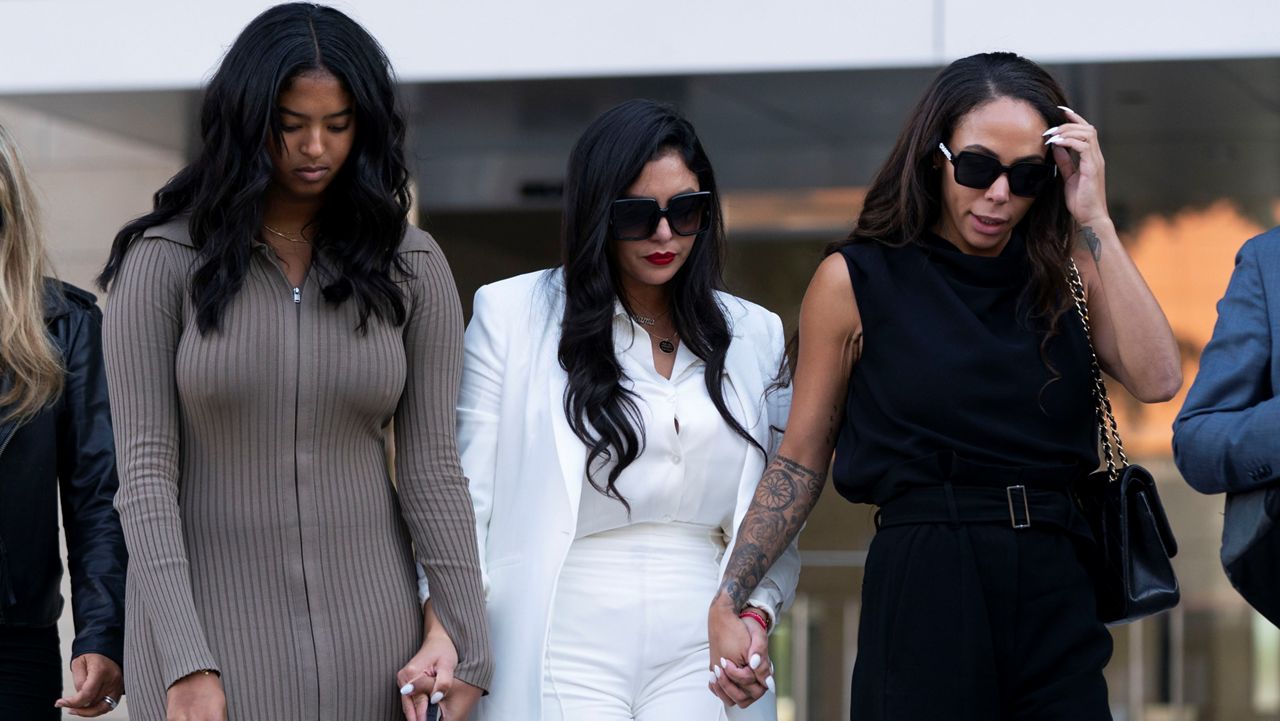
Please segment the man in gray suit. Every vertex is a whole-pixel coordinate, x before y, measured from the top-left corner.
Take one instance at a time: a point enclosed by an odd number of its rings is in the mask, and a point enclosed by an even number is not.
[[[1203,493],[1227,493],[1222,558],[1228,577],[1245,598],[1275,624],[1280,625],[1280,481],[1280,317],[1280,227],[1246,241],[1240,251],[1225,295],[1218,305],[1219,316],[1212,337],[1201,357],[1200,370],[1174,425],[1173,448],[1176,463],[1190,485]]]

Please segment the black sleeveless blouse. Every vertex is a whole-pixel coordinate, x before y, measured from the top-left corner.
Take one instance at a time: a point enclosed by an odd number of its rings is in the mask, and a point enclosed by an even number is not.
[[[1022,235],[1016,232],[999,257],[967,256],[944,239],[930,233],[919,242],[898,247],[872,242],[853,243],[839,250],[846,260],[863,326],[864,346],[850,379],[844,417],[836,445],[832,479],[839,493],[853,502],[883,504],[911,487],[941,484],[940,468],[959,458],[968,467],[992,466],[1017,470],[1032,480],[1039,469],[1046,478],[1082,475],[1097,468],[1096,427],[1088,344],[1079,318],[1073,307],[1060,317],[1058,332],[1041,351],[1048,319],[1032,317],[1024,292],[1030,273],[1030,262]]]

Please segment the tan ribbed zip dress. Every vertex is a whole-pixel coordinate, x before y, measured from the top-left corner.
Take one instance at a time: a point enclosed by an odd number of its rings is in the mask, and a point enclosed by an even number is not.
[[[410,541],[427,566],[434,603],[460,654],[459,679],[487,688],[492,670],[470,499],[454,442],[454,412],[461,370],[462,317],[451,273],[439,248],[429,235],[411,227],[400,249],[415,277],[405,282],[409,322],[395,328],[370,316],[368,334],[358,334],[356,302],[333,306],[322,299],[322,263],[316,262],[296,293],[267,246],[257,244],[243,286],[223,311],[221,332],[199,333],[187,285],[196,255],[184,218],[149,231],[128,251],[107,303],[104,338],[121,482],[117,503],[129,551],[125,669],[131,717],[138,721],[164,720],[167,685],[199,668],[220,670],[232,721],[389,721],[400,715],[394,673],[421,644],[421,627]],[[386,473],[384,433],[394,417],[397,488]]]

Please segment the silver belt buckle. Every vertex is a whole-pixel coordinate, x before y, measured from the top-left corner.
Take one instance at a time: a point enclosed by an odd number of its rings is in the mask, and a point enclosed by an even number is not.
[[[1024,529],[1030,527],[1031,521],[1026,489],[1024,485],[1014,485],[1006,488],[1006,493],[1010,515],[1011,525],[1013,529]],[[1015,501],[1015,493],[1021,496],[1021,508],[1023,516],[1020,522],[1016,510],[1018,505]]]

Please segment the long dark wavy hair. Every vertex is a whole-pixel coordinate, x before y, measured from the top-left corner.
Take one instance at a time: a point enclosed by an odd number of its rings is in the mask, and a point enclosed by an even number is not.
[[[354,297],[359,313],[358,329],[364,331],[370,314],[397,325],[405,322],[406,304],[391,272],[409,272],[396,253],[406,227],[410,198],[403,147],[405,128],[388,59],[376,40],[358,24],[335,9],[305,2],[274,6],[256,17],[237,37],[205,91],[201,116],[201,147],[195,159],[154,195],[154,210],[121,228],[97,282],[105,290],[120,269],[125,254],[147,228],[189,214],[189,230],[199,254],[189,287],[199,329],[205,333],[218,329],[223,310],[242,285],[251,258],[251,241],[262,225],[264,193],[271,179],[270,143],[282,147],[278,97],[303,73],[322,71],[335,76],[353,99],[356,135],[349,156],[327,190],[322,208],[312,223],[317,261],[329,271],[322,295],[328,303],[340,304]]]
[[[955,127],[967,113],[999,97],[1020,100],[1030,104],[1052,128],[1068,121],[1060,107],[1069,104],[1059,83],[1038,64],[1010,52],[995,52],[970,56],[951,63],[934,78],[912,113],[889,156],[872,181],[856,224],[847,238],[826,248],[827,256],[852,242],[878,242],[896,246],[922,242],[922,237],[937,221],[942,210],[941,172],[952,172],[937,148],[940,142],[949,143]],[[1047,339],[1056,332],[1057,322],[1071,299],[1064,273],[1076,227],[1065,203],[1061,177],[1056,178],[1043,189],[1015,230],[1024,234],[1032,268],[1025,296],[1033,315],[1047,320]]]
[[[580,137],[570,155],[565,186],[561,246],[566,300],[558,356],[569,377],[562,408],[575,434],[588,447],[587,478],[595,489],[631,508],[615,487],[619,474],[638,457],[644,445],[644,433],[634,395],[622,387],[623,371],[613,349],[613,323],[615,300],[631,310],[620,285],[609,229],[609,207],[637,180],[646,164],[670,152],[677,153],[698,179],[700,190],[711,192],[709,228],[698,236],[688,258],[669,283],[670,308],[676,331],[689,350],[705,362],[705,386],[720,415],[732,429],[764,454],[764,450],[725,406],[723,387],[724,361],[732,337],[726,314],[714,292],[723,288],[725,238],[720,198],[711,164],[690,122],[669,105],[637,99],[616,106],[593,121]],[[603,484],[592,471],[609,460],[616,461]]]

